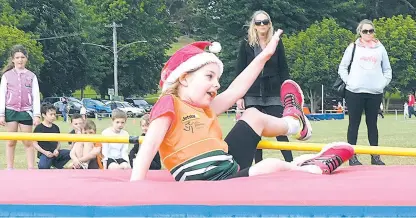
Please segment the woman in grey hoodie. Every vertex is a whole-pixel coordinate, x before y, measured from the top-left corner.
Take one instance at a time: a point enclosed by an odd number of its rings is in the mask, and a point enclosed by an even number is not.
[[[357,141],[358,131],[363,111],[365,112],[366,122],[368,133],[368,138],[370,146],[378,146],[378,136],[377,119],[379,107],[382,100],[384,89],[390,82],[392,78],[392,71],[386,49],[379,40],[374,37],[375,31],[374,23],[367,19],[360,22],[357,28],[357,34],[359,38],[348,46],[340,63],[338,73],[343,81],[346,83],[346,92],[345,96],[348,108],[349,122],[347,137],[349,144],[356,145]],[[372,155],[371,164],[376,165],[386,165],[381,160],[379,155]],[[349,165],[362,165],[359,161],[356,156],[349,160]],[[349,73],[348,70],[350,63],[352,57],[352,61]]]

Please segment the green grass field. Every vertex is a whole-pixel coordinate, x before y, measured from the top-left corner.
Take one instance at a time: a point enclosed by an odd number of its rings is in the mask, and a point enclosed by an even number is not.
[[[379,119],[379,141],[381,146],[404,147],[416,147],[416,144],[413,140],[414,127],[416,123],[416,119],[404,120],[401,115],[397,121],[393,115],[387,115],[385,119]],[[312,122],[313,130],[313,137],[307,142],[320,143],[328,143],[336,141],[346,141],[346,132],[348,124],[347,118],[344,120],[320,121]],[[411,157],[382,156],[387,165],[412,165],[416,164],[416,159]],[[15,168],[26,168],[26,160],[23,145],[19,142],[16,149]],[[126,130],[132,135],[139,135],[141,132],[139,126],[140,119],[130,119],[127,121]],[[234,125],[232,113],[229,118],[226,115],[220,116],[220,122],[223,129],[224,137]],[[365,123],[365,118],[363,117],[360,129],[358,144],[361,145],[368,145],[366,128]],[[6,166],[5,153],[5,141],[1,141],[3,149],[0,149],[0,169],[4,169]],[[105,119],[103,120],[95,120],[98,128],[98,133],[111,124],[111,119]],[[56,121],[56,123],[60,128],[62,133],[66,133],[70,131],[70,123],[65,123],[61,121]],[[281,155],[280,151],[268,150],[265,153],[265,157],[275,157],[283,159]],[[359,158],[365,164],[370,164],[370,159],[369,155],[360,155]],[[294,155],[295,157],[305,152],[300,152],[294,151]],[[62,141],[63,148],[67,148],[67,143]],[[5,131],[5,128],[0,128],[0,131]],[[265,138],[265,140],[276,140],[269,138]]]

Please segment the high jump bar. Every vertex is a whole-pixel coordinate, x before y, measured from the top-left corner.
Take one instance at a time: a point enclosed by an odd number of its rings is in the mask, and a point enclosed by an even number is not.
[[[105,136],[97,134],[75,134],[53,133],[32,133],[10,132],[0,132],[0,140],[13,140],[44,141],[76,142],[88,142],[111,143],[128,143],[132,144],[137,142],[138,137],[132,136],[127,137],[125,136]],[[326,145],[319,143],[283,142],[263,140],[261,140],[258,146],[259,149],[290,150],[319,152]],[[416,148],[391,147],[379,146],[369,146],[355,145],[354,148],[356,154],[374,154],[379,155],[402,156],[409,156],[416,157]],[[139,140],[141,143],[144,137],[140,137]]]

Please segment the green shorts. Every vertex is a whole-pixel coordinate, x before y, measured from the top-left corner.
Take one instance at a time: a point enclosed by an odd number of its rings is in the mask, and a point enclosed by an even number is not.
[[[9,109],[6,109],[5,114],[6,123],[7,122],[17,122],[26,125],[33,125],[33,119],[29,112],[24,111],[20,112]]]

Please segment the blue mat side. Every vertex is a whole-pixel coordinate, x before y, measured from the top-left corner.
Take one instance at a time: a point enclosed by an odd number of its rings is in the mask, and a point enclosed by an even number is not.
[[[218,216],[225,217],[237,216],[252,217],[266,216],[266,217],[289,216],[300,216],[304,217],[313,216],[355,216],[353,217],[368,216],[399,217],[401,216],[412,217],[416,217],[416,206],[214,206],[192,205],[164,205],[120,206],[73,206],[51,205],[0,205],[0,216],[25,217],[31,216],[34,217],[50,217],[75,216],[90,217],[94,216],[105,217],[113,216],[122,217],[129,217],[133,216],[138,217],[155,216],[172,217],[185,216],[214,217]]]
[[[307,119],[314,120],[318,119],[321,120],[330,120],[334,119],[336,120],[340,120],[344,119],[345,115],[342,113],[326,113],[324,114],[311,114],[305,115],[309,118]]]

